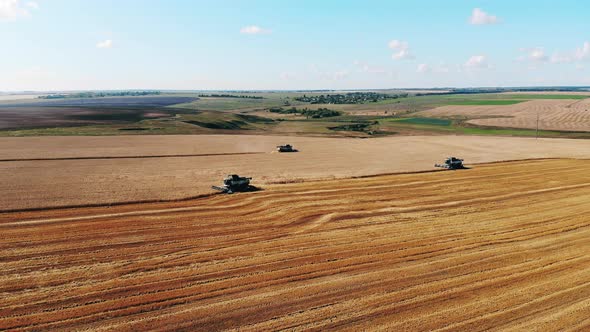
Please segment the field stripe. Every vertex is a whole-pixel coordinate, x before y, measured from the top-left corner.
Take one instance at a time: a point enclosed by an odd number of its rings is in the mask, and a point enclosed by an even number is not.
[[[221,156],[266,154],[266,152],[236,152],[234,153],[219,153],[197,154],[187,154],[165,155],[139,155],[117,156],[98,156],[76,157],[66,157],[44,158],[27,158],[5,159],[0,159],[0,162],[15,162],[38,161],[57,161],[80,160],[98,160],[121,159],[142,159],[165,158],[177,158],[198,157]]]

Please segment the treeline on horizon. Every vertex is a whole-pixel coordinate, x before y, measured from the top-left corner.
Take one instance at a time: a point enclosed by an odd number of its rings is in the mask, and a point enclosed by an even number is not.
[[[304,94],[303,96],[293,98],[295,101],[308,102],[312,104],[359,104],[371,102],[376,102],[391,99],[403,98],[408,97],[408,93],[394,94],[387,94],[371,92],[351,92],[353,93],[339,94],[331,94],[315,96],[308,96]]]
[[[201,94],[197,96],[200,97],[206,97],[225,98],[235,98],[254,99],[264,99],[264,97],[260,96],[237,95],[225,94]]]
[[[299,114],[307,117],[308,118],[318,119],[319,118],[333,117],[342,115],[341,111],[332,110],[325,108],[320,108],[313,110],[307,108],[299,109],[295,107],[290,107],[292,108],[285,109],[281,107],[268,108],[270,112],[282,114]]]

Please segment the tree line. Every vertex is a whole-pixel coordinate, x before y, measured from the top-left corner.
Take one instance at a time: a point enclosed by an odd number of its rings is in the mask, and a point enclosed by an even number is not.
[[[199,97],[207,97],[226,98],[236,98],[255,99],[264,99],[264,97],[260,96],[237,95],[226,94],[200,94]]]
[[[314,95],[310,96],[304,95],[299,97],[295,97],[294,100],[304,102],[308,102],[312,104],[360,104],[381,101],[391,99],[404,98],[408,96],[408,93],[394,94],[387,94],[371,92],[351,92],[353,93],[339,94]]]
[[[327,108],[320,108],[313,110],[305,108],[301,109],[297,109],[296,107],[292,107],[287,109],[280,107],[269,108],[270,112],[282,114],[298,114],[306,116],[308,118],[313,118],[315,119],[320,118],[333,117],[342,115],[341,111],[331,110]]]

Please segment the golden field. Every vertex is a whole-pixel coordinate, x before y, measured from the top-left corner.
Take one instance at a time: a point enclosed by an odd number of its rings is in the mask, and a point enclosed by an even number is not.
[[[196,136],[144,136],[0,138],[0,211],[66,206],[79,206],[181,199],[212,194],[211,185],[218,185],[228,173],[254,177],[253,184],[263,188],[272,183],[297,182],[318,179],[342,178],[413,171],[433,170],[435,165],[451,155],[464,158],[468,164],[506,160],[534,158],[590,158],[587,141],[582,140],[460,136],[421,136],[368,139],[229,135],[200,135]],[[292,143],[301,152],[290,154],[274,153],[277,144]]]
[[[238,330],[242,331],[279,330],[395,330],[478,331],[482,330],[567,331],[590,329],[590,166],[590,161],[569,159],[482,164],[467,170],[406,174],[264,186],[265,191],[216,196],[177,202],[0,213],[0,329],[39,330]]]
[[[467,122],[475,125],[508,128],[516,128],[537,129],[537,114],[539,118],[539,129],[544,130],[569,131],[590,131],[590,99],[581,99],[577,100],[569,99],[538,99],[510,105],[478,105],[466,106],[460,105],[439,107],[429,110],[416,113],[417,115],[438,117],[461,116],[469,118]]]

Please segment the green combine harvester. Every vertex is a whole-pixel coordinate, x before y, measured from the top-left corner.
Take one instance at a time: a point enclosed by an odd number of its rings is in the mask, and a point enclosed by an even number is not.
[[[223,180],[223,186],[212,186],[212,190],[213,189],[220,191],[223,193],[231,194],[235,192],[251,191],[254,188],[250,184],[251,177],[241,177],[235,174],[229,175]]]
[[[281,145],[277,146],[277,151],[280,152],[298,152],[298,150],[294,149],[292,145],[288,144],[284,145]]]
[[[462,169],[466,168],[463,164],[463,159],[461,159],[454,157],[449,157],[445,160],[444,164],[435,164],[435,167],[443,168],[451,170]]]

